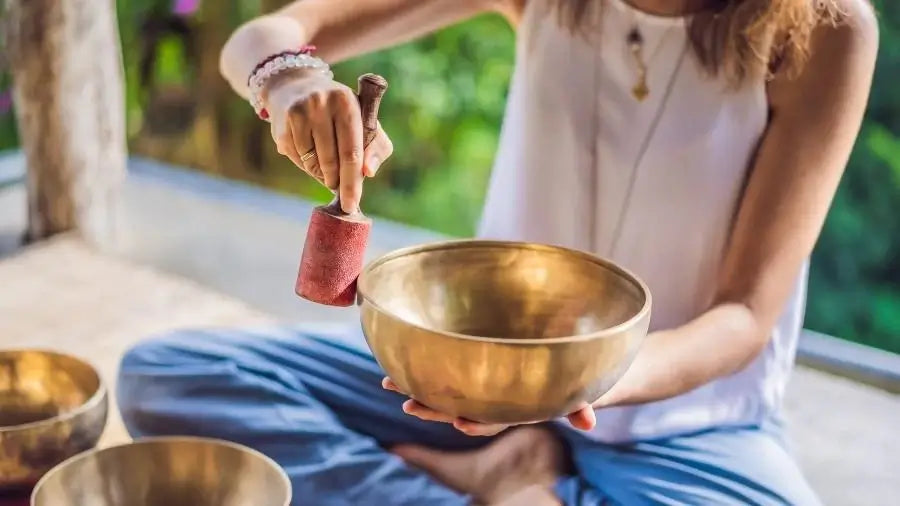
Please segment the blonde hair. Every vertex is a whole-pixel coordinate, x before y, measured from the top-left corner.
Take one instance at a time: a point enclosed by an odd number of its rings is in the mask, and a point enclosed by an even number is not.
[[[817,26],[826,22],[834,23],[839,19],[835,0],[710,0],[709,6],[693,15],[687,29],[695,56],[712,76],[723,74],[733,83],[738,84],[750,76],[772,76],[779,72],[795,76],[808,57],[811,34]],[[591,4],[598,0],[556,0],[560,22],[574,32],[582,28],[591,11]]]

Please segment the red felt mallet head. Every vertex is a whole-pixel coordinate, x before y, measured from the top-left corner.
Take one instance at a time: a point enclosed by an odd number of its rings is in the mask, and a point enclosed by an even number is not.
[[[356,300],[356,281],[363,268],[364,258],[372,221],[360,211],[349,214],[342,211],[338,195],[330,204],[316,207],[312,213],[302,254],[295,290],[296,294],[308,300],[321,304],[335,306],[351,306]],[[377,119],[380,101],[387,88],[387,82],[383,77],[373,74],[365,74],[359,78],[358,96],[363,120],[364,146],[368,145],[376,134],[378,124]]]

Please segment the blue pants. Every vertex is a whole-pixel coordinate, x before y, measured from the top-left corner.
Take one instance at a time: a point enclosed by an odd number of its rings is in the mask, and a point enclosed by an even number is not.
[[[128,352],[121,363],[117,397],[126,426],[133,436],[190,435],[227,439],[258,449],[280,463],[291,478],[295,506],[340,506],[465,505],[469,499],[435,481],[384,449],[398,443],[417,443],[444,449],[473,449],[491,440],[467,437],[446,424],[424,422],[401,412],[402,397],[379,387],[383,374],[366,347],[359,332],[313,332],[281,327],[260,329],[185,331],[147,340]],[[559,433],[568,443],[576,475],[559,481],[556,492],[566,505],[645,504],[774,505],[778,504],[819,505],[787,450],[775,426],[719,429],[696,434],[619,446],[600,444],[571,429],[559,427]]]

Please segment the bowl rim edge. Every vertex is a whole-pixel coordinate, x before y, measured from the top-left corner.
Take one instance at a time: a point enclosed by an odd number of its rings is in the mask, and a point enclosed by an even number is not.
[[[452,239],[396,249],[377,258],[366,265],[359,276],[357,286],[357,304],[367,303],[382,313],[420,330],[449,337],[473,341],[512,345],[558,344],[587,341],[612,336],[630,327],[634,327],[636,323],[648,316],[651,310],[652,298],[649,288],[643,280],[631,271],[608,259],[583,251],[561,246],[525,241],[478,239]],[[589,333],[547,338],[527,338],[523,339],[477,336],[430,328],[401,318],[374,301],[366,292],[367,277],[375,268],[396,258],[429,251],[474,246],[482,246],[512,248],[551,251],[575,255],[612,271],[636,285],[644,296],[644,302],[640,310],[624,321],[613,326]]]

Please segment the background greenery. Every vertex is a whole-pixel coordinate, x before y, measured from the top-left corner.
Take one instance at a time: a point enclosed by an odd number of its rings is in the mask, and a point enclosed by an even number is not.
[[[392,83],[384,102],[382,123],[395,142],[395,154],[379,177],[366,183],[365,211],[454,235],[472,235],[479,213],[497,140],[514,53],[514,34],[501,18],[488,16],[458,25],[416,42],[340,64],[334,69],[338,79],[351,84],[360,73],[372,71],[382,74]],[[256,119],[247,104],[233,95],[219,76],[216,66],[219,49],[233,28],[246,19],[284,3],[278,0],[117,0],[127,79],[129,137],[132,151],[228,177],[246,180],[285,192],[323,201],[329,195],[275,153],[265,124]],[[875,85],[865,124],[812,262],[806,327],[900,353],[900,102],[900,5],[892,0],[874,0],[881,16],[881,50]],[[0,91],[0,148],[16,145],[15,130],[7,94]],[[0,90],[8,88],[8,77],[0,76]]]

